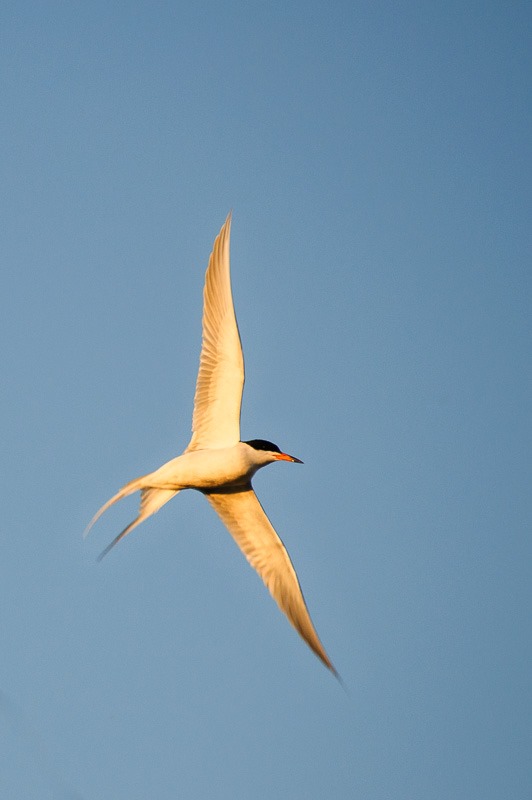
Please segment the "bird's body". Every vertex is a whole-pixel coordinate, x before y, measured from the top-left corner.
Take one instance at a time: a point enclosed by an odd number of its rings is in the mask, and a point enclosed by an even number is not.
[[[245,485],[259,468],[270,462],[261,454],[257,459],[258,452],[242,441],[231,447],[217,448],[205,450],[187,450],[181,455],[171,460],[146,477],[151,487],[163,489],[197,489],[203,491],[238,485]]]
[[[100,559],[130,531],[158,510],[181,490],[195,489],[203,493],[222,520],[250,563],[254,567],[289,620],[307,643],[330,670],[337,674],[314,630],[294,569],[284,545],[271,525],[252,488],[251,479],[257,470],[270,463],[281,460],[300,463],[299,459],[284,453],[274,443],[260,439],[240,442],[240,410],[244,378],[244,363],[231,292],[229,260],[229,245],[231,218],[230,214],[214,243],[205,278],[202,349],[194,405],[192,439],[183,454],[167,462],[153,472],[131,481],[101,507],[87,528],[86,533],[106,510],[117,501],[137,491],[141,492],[140,512],[136,519],[121,532],[101,554]]]

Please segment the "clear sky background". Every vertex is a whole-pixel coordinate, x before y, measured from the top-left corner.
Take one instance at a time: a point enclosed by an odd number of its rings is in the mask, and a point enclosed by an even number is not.
[[[227,800],[345,800],[523,800],[531,797],[531,527],[530,447],[531,99],[531,10],[527,3],[397,2],[6,2],[0,11],[1,123],[1,346],[0,795],[11,800]],[[133,497],[111,509],[84,543],[81,534],[96,509],[128,480],[159,466],[187,446],[200,344],[203,276],[213,241],[230,208],[234,210],[232,240],[233,290],[247,366],[241,436],[271,439],[306,463],[273,465],[256,476],[255,489],[293,557],[318,632],[347,687],[346,693],[295,634],[202,496],[184,492],[97,565],[96,556],[137,512]]]

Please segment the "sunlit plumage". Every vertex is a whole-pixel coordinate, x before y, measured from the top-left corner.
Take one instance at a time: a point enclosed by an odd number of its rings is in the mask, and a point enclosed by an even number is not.
[[[126,535],[183,489],[195,489],[202,492],[220,517],[253,568],[257,571],[279,606],[294,627],[314,652],[333,673],[337,674],[318,637],[310,618],[292,562],[281,540],[272,526],[257,498],[251,484],[251,478],[257,470],[269,463],[280,460],[302,463],[298,459],[280,451],[276,445],[265,440],[240,441],[240,414],[244,377],[244,362],[231,291],[229,250],[231,219],[229,215],[214,243],[205,278],[202,346],[195,395],[191,441],[182,455],[169,461],[153,472],[129,482],[99,509],[86,530],[85,535],[104,512],[117,501],[137,491],[141,492],[139,515],[111,543],[101,554],[100,560]]]

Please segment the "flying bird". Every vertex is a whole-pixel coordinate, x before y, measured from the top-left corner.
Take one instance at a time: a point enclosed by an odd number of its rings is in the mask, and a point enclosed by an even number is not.
[[[280,608],[302,638],[327,667],[338,677],[337,673],[317,635],[309,614],[295,570],[287,551],[264,511],[252,487],[251,480],[258,469],[276,461],[302,463],[299,459],[281,451],[278,446],[264,439],[240,441],[240,416],[244,379],[244,363],[240,337],[233,304],[230,276],[230,240],[231,218],[230,213],[215,240],[205,277],[202,346],[194,402],[191,440],[183,454],[162,465],[159,469],[129,482],[100,508],[85,531],[85,536],[104,512],[119,500],[140,490],[140,510],[138,515],[108,546],[100,555],[99,561],[124,537],[182,490],[194,488],[203,494],[220,517],[251,565],[256,570]]]

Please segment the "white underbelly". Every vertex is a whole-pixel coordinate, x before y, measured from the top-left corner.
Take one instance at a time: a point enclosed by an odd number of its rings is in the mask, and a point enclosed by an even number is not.
[[[163,465],[149,476],[150,484],[159,488],[176,489],[194,488],[199,489],[210,489],[243,483],[247,483],[256,470],[256,466],[250,462],[244,449],[240,445],[234,447],[208,450],[189,451]]]

